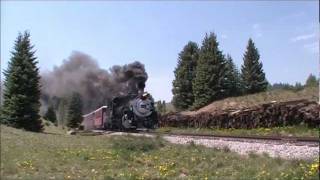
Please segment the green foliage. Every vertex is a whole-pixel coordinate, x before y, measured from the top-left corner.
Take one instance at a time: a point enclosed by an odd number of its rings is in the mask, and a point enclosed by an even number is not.
[[[264,91],[267,89],[268,83],[265,77],[265,73],[263,71],[262,67],[262,63],[259,61],[260,57],[258,50],[255,46],[254,43],[251,38],[250,38],[248,42],[247,49],[244,55],[244,64],[242,65],[241,74],[242,79],[243,83],[244,93],[247,94],[255,93]]]
[[[10,60],[8,65],[8,69],[4,72],[5,78],[4,87],[4,100],[1,115],[2,113],[2,122],[9,125],[13,127],[26,129],[26,130],[38,132],[43,130],[43,126],[42,126],[39,113],[40,103],[40,86],[39,82],[40,78],[39,74],[39,70],[37,66],[38,61],[34,55],[35,51],[32,50],[33,48],[30,41],[30,35],[27,31],[23,34],[19,33],[14,45],[14,49],[12,52],[12,56]]]
[[[165,113],[167,112],[166,103],[163,99],[162,104],[162,112]]]
[[[319,86],[319,80],[317,80],[316,76],[312,74],[310,74],[307,79],[305,85],[307,87],[314,87]]]
[[[274,83],[272,86],[271,84],[269,88],[268,86],[268,90],[280,90],[278,89],[287,90],[295,91],[299,91],[303,89],[303,85],[302,87],[301,83],[298,82],[294,85],[292,85],[288,83]]]
[[[82,121],[82,107],[83,107],[81,95],[78,93],[74,92],[71,97],[71,99],[68,107],[67,120],[67,126],[70,128],[75,128],[79,126]]]
[[[227,95],[225,84],[227,83],[226,78],[226,62],[222,53],[223,52],[219,50],[218,45],[219,45],[217,41],[216,36],[213,32],[208,35],[207,33],[202,43],[202,46],[200,51],[198,64],[196,70],[196,76],[193,82],[193,91],[195,99],[193,106],[196,108],[204,106],[213,101],[226,97],[226,93]]]
[[[190,41],[183,49],[179,54],[178,64],[174,72],[175,76],[175,78],[173,82],[173,87],[172,91],[173,95],[173,105],[179,110],[184,110],[188,108],[193,104],[194,100],[192,84],[192,82],[195,76],[195,72],[199,55],[199,50],[198,45],[194,42]]]
[[[227,55],[226,58],[226,75],[227,81],[225,85],[225,88],[226,86],[228,96],[237,96],[241,94],[242,90],[242,84],[240,74],[230,55]]]
[[[66,124],[68,103],[67,98],[59,98],[57,112],[57,124],[60,126],[65,126]]]
[[[56,114],[54,110],[53,106],[49,106],[47,111],[44,117],[45,119],[51,121],[53,123],[57,123],[56,120],[57,122]]]
[[[156,102],[157,113],[158,112],[161,114],[163,114],[167,112],[166,103],[165,101],[160,101],[162,100]]]

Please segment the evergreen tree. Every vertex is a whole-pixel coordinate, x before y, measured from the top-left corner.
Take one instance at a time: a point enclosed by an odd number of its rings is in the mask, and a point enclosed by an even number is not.
[[[161,101],[160,100],[156,102],[157,113],[158,111],[161,115],[163,109]]]
[[[222,51],[219,50],[217,41],[216,36],[213,32],[208,35],[207,33],[203,41],[199,56],[199,60],[197,64],[196,73],[193,83],[193,91],[195,99],[194,104],[194,108],[198,108],[207,104],[215,100],[222,99],[220,98],[226,97],[226,92],[225,85],[227,82],[225,77],[226,75],[226,63]]]
[[[58,109],[57,113],[58,117],[57,115],[58,126],[60,126],[64,127],[66,125],[67,113],[68,103],[66,98],[60,98],[58,102]]]
[[[227,55],[226,58],[226,75],[227,81],[225,87],[227,88],[227,92],[228,96],[236,96],[240,95],[242,90],[242,86],[240,74],[230,55]]]
[[[315,75],[311,74],[310,74],[307,79],[305,85],[307,87],[317,87],[319,82],[316,77]]]
[[[270,90],[284,89],[285,90],[294,90],[294,86],[287,83],[274,83],[271,87],[270,85]]]
[[[57,119],[56,121],[57,117],[56,119],[56,114],[54,110],[53,106],[49,106],[47,111],[44,117],[46,120],[51,121],[51,122],[56,124],[57,122],[56,123]]]
[[[174,72],[175,76],[175,78],[173,82],[173,87],[172,91],[173,95],[173,104],[176,108],[180,110],[184,110],[193,105],[194,99],[192,87],[192,82],[195,76],[196,65],[197,65],[199,49],[197,44],[193,42],[188,42],[188,43],[179,54],[178,63],[178,64]]]
[[[83,107],[81,95],[78,93],[73,93],[71,97],[70,104],[69,102],[67,117],[67,126],[70,128],[74,128],[78,127],[81,123],[83,119],[82,116],[82,107]]]
[[[244,55],[244,64],[242,65],[241,74],[242,81],[243,83],[244,93],[247,94],[255,93],[264,91],[267,89],[268,83],[265,77],[265,73],[263,71],[262,67],[262,63],[259,61],[260,57],[258,50],[255,46],[255,45],[251,38],[250,38],[248,42],[247,49]]]
[[[299,91],[303,89],[304,88],[302,84],[298,82],[296,82],[293,90],[295,91]]]
[[[30,41],[30,35],[27,31],[23,34],[19,33],[14,45],[14,49],[12,52],[12,56],[8,65],[8,69],[4,72],[5,78],[4,87],[4,100],[2,110],[2,122],[10,126],[18,128],[22,128],[26,130],[38,132],[44,130],[41,122],[39,113],[40,105],[40,86],[39,82],[40,78],[39,74],[39,70],[37,67],[37,61],[34,55],[33,46]]]
[[[162,114],[166,113],[167,109],[166,108],[166,103],[163,99],[163,101],[160,100],[156,102],[156,109],[158,113]]]
[[[166,113],[167,109],[166,108],[166,103],[163,99],[162,104],[162,113]]]
[[[3,103],[3,99],[4,85],[2,80],[0,83],[0,110],[1,110]],[[0,121],[1,123],[1,119]]]

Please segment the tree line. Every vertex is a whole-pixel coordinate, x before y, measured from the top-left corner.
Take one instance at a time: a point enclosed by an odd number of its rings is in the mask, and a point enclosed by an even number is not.
[[[300,84],[302,83],[297,82],[293,85],[292,85],[288,83],[274,83],[273,85],[269,85],[268,89],[271,90],[279,90],[279,89],[295,91],[299,91],[305,88],[306,87],[318,87],[319,85],[319,78],[317,79],[316,75],[310,74],[307,78],[304,85]]]
[[[8,68],[4,73],[5,76],[3,94],[3,104],[0,111],[0,123],[10,126],[36,132],[40,132],[43,131],[43,125],[39,114],[40,106],[41,106],[40,101],[41,90],[39,70],[37,66],[38,62],[35,56],[34,46],[31,44],[29,32],[25,31],[22,35],[20,32],[14,44],[11,58],[8,64]],[[65,105],[66,115],[67,115],[65,125],[71,128],[78,127],[82,120],[82,102],[80,94],[74,92],[71,97]],[[44,117],[53,122],[56,123],[56,114],[53,105],[50,105]]]
[[[175,79],[173,82],[173,104],[178,109],[197,108],[205,105],[213,101],[227,97],[253,93],[264,91],[269,87],[263,71],[259,53],[252,39],[249,39],[246,51],[244,55],[244,62],[241,68],[241,73],[236,67],[230,55],[224,55],[218,46],[218,42],[214,33],[206,34],[200,49],[194,41],[188,43],[179,54],[178,64],[175,70]],[[8,67],[4,72],[5,78],[3,85],[3,104],[0,111],[0,123],[14,127],[37,132],[43,131],[43,125],[39,114],[40,104],[40,80],[39,69],[37,66],[38,62],[30,40],[30,32],[20,33],[15,41]],[[82,120],[82,100],[81,95],[75,92],[69,97],[60,99],[59,102],[50,104],[44,117],[56,124],[65,125],[71,128],[78,127]],[[314,75],[310,75],[307,80],[305,86],[319,86],[319,81]],[[159,113],[165,113],[167,108],[164,101],[158,101],[157,106]],[[280,84],[270,88],[282,87],[292,87]],[[294,88],[300,88],[299,84]]]
[[[187,43],[179,54],[177,67],[174,71],[175,77],[173,81],[173,87],[172,91],[174,96],[172,102],[175,107],[180,110],[199,108],[204,106],[214,101],[229,97],[255,93],[267,90],[268,82],[265,76],[262,63],[260,60],[260,55],[252,39],[249,39],[243,59],[243,63],[240,73],[234,62],[230,54],[225,55],[219,48],[219,44],[215,33],[212,32],[205,35],[200,48],[198,47],[197,43],[191,41]]]
[[[166,103],[163,99],[163,101],[160,100],[156,102],[156,108],[157,112],[161,114],[165,114],[167,111]]]

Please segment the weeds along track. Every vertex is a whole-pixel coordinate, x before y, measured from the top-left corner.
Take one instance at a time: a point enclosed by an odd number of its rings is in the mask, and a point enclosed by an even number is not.
[[[162,138],[170,143],[176,144],[195,145],[201,145],[210,148],[214,148],[219,149],[225,151],[230,151],[235,152],[242,155],[259,154],[265,154],[271,157],[278,157],[286,159],[299,159],[312,160],[319,157],[319,139],[317,138],[286,137],[282,136],[277,137],[273,136],[224,136],[209,134],[176,133],[170,133],[148,132],[142,131],[130,132],[108,131],[98,131],[96,135],[115,136],[142,136],[146,137],[155,138],[161,137]]]
[[[152,134],[169,136],[184,137],[190,137],[196,139],[219,139],[229,141],[251,142],[263,142],[268,143],[283,144],[287,143],[288,144],[302,145],[315,146],[319,146],[320,139],[319,138],[309,137],[303,137],[283,136],[255,136],[249,135],[251,136],[243,135],[239,136],[229,135],[219,135],[209,134],[181,133],[164,133],[152,132],[148,132],[148,134]]]

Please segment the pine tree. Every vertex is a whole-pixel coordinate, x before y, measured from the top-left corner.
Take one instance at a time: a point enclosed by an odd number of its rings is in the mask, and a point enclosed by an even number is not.
[[[299,91],[303,89],[304,88],[302,84],[300,82],[296,82],[293,90],[295,91]]]
[[[49,106],[47,111],[44,117],[46,120],[51,121],[51,122],[56,124],[57,123],[56,120],[57,122],[56,114],[54,110],[53,106]]]
[[[319,82],[316,77],[315,75],[311,74],[310,74],[307,79],[305,85],[307,87],[317,87]]]
[[[180,110],[184,110],[193,105],[194,99],[192,87],[192,82],[195,76],[195,72],[197,63],[199,57],[198,52],[199,54],[199,49],[197,44],[194,42],[190,42],[185,46],[184,46],[183,50],[179,53],[178,64],[174,72],[175,76],[175,78],[173,82],[173,87],[172,92],[174,96],[173,97],[173,104],[176,108]]]
[[[227,81],[225,85],[226,89],[227,87],[227,92],[228,96],[237,96],[241,94],[242,90],[242,84],[240,74],[236,66],[233,61],[231,56],[228,54],[226,57],[226,75]]]
[[[2,107],[3,103],[3,99],[4,85],[2,80],[0,83],[0,110]],[[0,121],[1,123],[1,119]]]
[[[219,50],[218,45],[219,45],[217,41],[215,33],[210,33],[210,35],[206,35],[203,41],[199,56],[199,59],[196,70],[196,76],[193,82],[193,91],[195,99],[193,107],[198,108],[207,104],[215,100],[222,99],[220,98],[226,97],[226,93],[225,84],[227,83],[225,78],[226,72],[226,63],[222,51]]]
[[[33,46],[30,41],[30,35],[27,31],[23,34],[19,33],[14,45],[14,49],[12,52],[12,56],[10,61],[8,65],[8,69],[4,72],[5,78],[4,87],[4,100],[2,110],[3,123],[7,124],[12,127],[21,128],[31,131],[39,132],[43,130],[43,126],[41,122],[39,113],[40,105],[40,86],[39,82],[40,78],[39,74],[39,70],[37,67],[37,61],[34,55]]]
[[[159,112],[161,115],[163,107],[162,106],[161,100],[160,100],[156,102],[156,106],[157,112]]]
[[[244,55],[244,64],[242,65],[241,74],[242,81],[243,83],[244,93],[247,94],[255,93],[264,91],[267,89],[268,83],[265,77],[265,74],[262,68],[262,63],[259,61],[260,57],[258,50],[255,46],[255,45],[251,38],[250,38],[248,42],[247,49]]]
[[[58,126],[60,126],[64,127],[66,125],[67,113],[68,104],[67,99],[62,97],[63,98],[59,98],[58,104],[58,108],[56,109],[58,109],[57,113],[58,117],[57,115]]]
[[[68,107],[67,120],[67,126],[70,128],[74,128],[79,127],[83,119],[82,116],[82,107],[83,107],[81,95],[78,93],[73,93],[71,97],[71,99]]]
[[[166,103],[163,99],[162,104],[162,113],[166,113],[167,111],[166,107]]]

